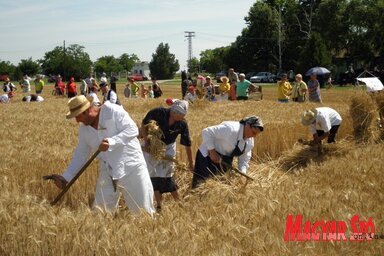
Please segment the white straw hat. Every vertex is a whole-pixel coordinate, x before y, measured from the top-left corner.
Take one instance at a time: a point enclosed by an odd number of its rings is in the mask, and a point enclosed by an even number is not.
[[[303,112],[301,121],[303,125],[308,126],[312,124],[316,119],[317,115],[317,110],[315,109],[311,110],[308,110]]]

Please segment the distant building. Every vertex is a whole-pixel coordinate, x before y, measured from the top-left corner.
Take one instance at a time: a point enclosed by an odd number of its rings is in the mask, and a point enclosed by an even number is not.
[[[150,78],[150,74],[149,63],[145,61],[141,62],[139,62],[135,63],[133,67],[132,66],[131,74],[140,74],[149,78]]]

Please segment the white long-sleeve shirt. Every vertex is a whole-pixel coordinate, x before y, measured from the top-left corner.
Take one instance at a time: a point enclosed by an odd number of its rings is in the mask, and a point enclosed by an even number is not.
[[[333,109],[328,107],[318,107],[320,108],[316,108],[317,112],[316,121],[315,123],[310,125],[310,129],[313,135],[314,134],[315,134],[317,129],[318,130],[323,130],[325,133],[330,131],[332,126],[339,125],[341,124],[342,119],[339,113]]]
[[[208,156],[208,150],[215,149],[219,153],[223,155],[230,156],[239,141],[238,147],[242,150],[246,142],[246,146],[243,154],[238,157],[238,169],[245,174],[249,166],[249,162],[251,158],[252,152],[254,145],[254,139],[253,137],[245,139],[243,137],[244,126],[238,122],[234,121],[225,121],[218,125],[209,127],[202,130],[202,143],[199,148],[200,151],[204,157]]]
[[[87,161],[91,153],[95,152],[104,138],[108,139],[109,147],[108,151],[101,152],[98,157],[101,161],[106,162],[110,168],[107,170],[110,176],[115,180],[123,177],[136,170],[139,165],[146,165],[140,143],[137,138],[138,134],[138,128],[127,112],[120,106],[106,101],[101,107],[99,117],[99,126],[98,131],[92,127],[80,124],[78,144],[74,152],[71,162],[63,176],[69,182]]]

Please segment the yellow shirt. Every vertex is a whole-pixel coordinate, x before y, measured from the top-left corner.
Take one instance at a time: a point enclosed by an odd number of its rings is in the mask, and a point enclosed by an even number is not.
[[[221,83],[219,86],[219,92],[222,93],[229,93],[230,89],[230,84],[228,83]]]
[[[284,82],[280,81],[277,85],[278,85],[278,99],[281,100],[285,100],[289,99],[289,95],[291,94],[292,88],[291,84],[288,81]]]

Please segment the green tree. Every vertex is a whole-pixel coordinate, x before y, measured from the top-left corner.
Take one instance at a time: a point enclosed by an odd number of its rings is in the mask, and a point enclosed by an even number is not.
[[[118,60],[119,64],[122,66],[123,70],[130,71],[132,71],[131,70],[136,62],[139,62],[140,60],[136,54],[132,54],[130,55],[125,53],[121,55]]]
[[[325,42],[322,38],[320,34],[316,32],[312,32],[310,38],[300,55],[299,71],[304,73],[308,69],[315,66],[321,66],[330,67],[332,59],[331,53],[328,48]]]
[[[41,72],[41,68],[38,62],[32,60],[32,58],[28,58],[30,59],[22,59],[18,65],[17,68],[17,75],[20,79],[22,75],[26,74],[30,76],[33,76]]]
[[[200,63],[199,59],[198,59],[195,57],[191,58],[193,59],[187,61],[188,72],[191,73],[201,72],[200,71]]]
[[[61,74],[66,81],[70,77],[74,77],[77,79],[87,76],[91,70],[92,62],[90,59],[89,54],[84,51],[84,47],[76,44],[74,44],[67,47],[64,52],[64,47],[59,46],[55,47],[52,51],[45,53],[44,58],[40,61],[44,74]]]
[[[103,56],[97,59],[97,60],[94,64],[94,69],[96,73],[100,73],[105,72],[108,74],[110,74],[112,72],[118,72],[122,70],[123,70],[123,66],[120,64],[119,59],[116,58],[112,55],[108,56]]]
[[[16,66],[11,63],[8,61],[0,61],[0,75],[1,75],[5,74],[9,76],[11,80],[15,79],[16,78],[15,74],[16,70]]]
[[[168,79],[173,78],[177,70],[179,70],[179,65],[178,60],[175,59],[175,55],[170,53],[169,48],[169,44],[165,43],[166,44],[160,43],[156,50],[156,52],[152,55],[152,59],[150,63],[149,64],[150,71],[152,76],[154,76],[158,79]]]
[[[200,53],[200,62],[202,69],[209,73],[215,73],[219,71],[227,70],[228,66],[224,64],[226,56],[227,56],[230,47],[218,47],[220,48],[210,49],[206,50]]]

